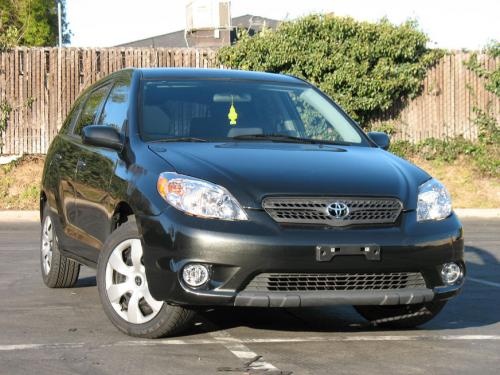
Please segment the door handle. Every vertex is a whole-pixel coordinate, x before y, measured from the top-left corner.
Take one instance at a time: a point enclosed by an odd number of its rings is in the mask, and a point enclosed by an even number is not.
[[[78,159],[77,165],[77,169],[80,170],[84,170],[86,167],[86,163],[85,161],[80,159],[79,161]]]

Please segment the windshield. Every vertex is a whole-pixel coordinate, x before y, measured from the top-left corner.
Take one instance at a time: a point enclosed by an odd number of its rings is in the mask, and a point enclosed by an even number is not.
[[[327,99],[310,86],[303,84],[286,84],[251,81],[224,80],[146,80],[143,84],[141,115],[141,135],[145,141],[166,140],[184,140],[203,141],[235,139],[265,139],[295,141],[305,141],[310,140],[346,144],[366,144],[361,134],[352,121]]]

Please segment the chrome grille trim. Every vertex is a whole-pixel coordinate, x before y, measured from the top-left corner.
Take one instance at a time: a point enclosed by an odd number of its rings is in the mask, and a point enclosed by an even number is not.
[[[280,223],[297,224],[309,224],[337,226],[376,224],[391,224],[395,223],[403,208],[402,202],[395,198],[336,197],[268,197],[263,199],[262,204],[265,211],[276,221]],[[349,213],[346,217],[340,218],[336,218],[328,213],[327,207],[334,202],[338,202],[345,203],[349,209]]]
[[[371,290],[385,290],[423,288],[427,287],[425,281],[421,273],[415,272],[394,272],[390,273],[263,273],[256,276],[247,286],[244,290],[250,292],[267,291],[280,292],[313,291]]]

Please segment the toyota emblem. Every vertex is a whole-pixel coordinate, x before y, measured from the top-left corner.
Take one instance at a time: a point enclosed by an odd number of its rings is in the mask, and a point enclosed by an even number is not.
[[[346,218],[349,214],[349,209],[348,207],[345,203],[337,201],[328,206],[327,209],[327,213],[331,216],[336,218],[337,219]]]

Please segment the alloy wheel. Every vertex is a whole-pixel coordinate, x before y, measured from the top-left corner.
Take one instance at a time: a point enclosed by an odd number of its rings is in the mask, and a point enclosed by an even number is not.
[[[112,252],[107,262],[106,269],[106,292],[108,299],[116,313],[123,319],[128,322],[134,324],[142,324],[151,320],[158,314],[164,303],[153,298],[150,293],[149,290],[142,258],[143,252],[141,241],[138,239],[130,239],[120,243]]]
[[[54,241],[54,231],[51,219],[48,215],[45,219],[42,232],[41,247],[42,263],[45,274],[47,275],[49,274],[52,262],[53,251]]]

